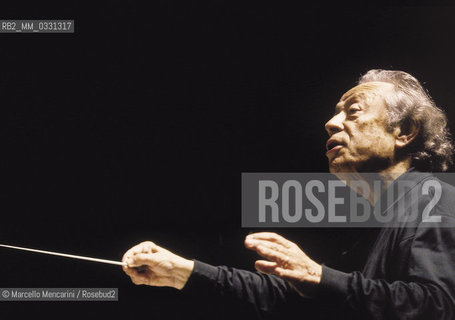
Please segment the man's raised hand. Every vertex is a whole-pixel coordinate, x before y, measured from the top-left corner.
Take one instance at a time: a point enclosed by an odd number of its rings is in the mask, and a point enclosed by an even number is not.
[[[173,287],[180,290],[184,287],[192,272],[194,267],[194,262],[179,256],[149,241],[145,241],[128,250],[124,255],[122,261],[128,264],[122,268],[131,279],[133,283],[138,285],[161,286]]]

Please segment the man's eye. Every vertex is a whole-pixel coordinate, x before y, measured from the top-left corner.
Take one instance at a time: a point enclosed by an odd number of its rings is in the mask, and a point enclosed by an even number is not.
[[[353,114],[357,112],[358,111],[360,111],[360,108],[357,106],[353,106],[348,109],[348,114]]]

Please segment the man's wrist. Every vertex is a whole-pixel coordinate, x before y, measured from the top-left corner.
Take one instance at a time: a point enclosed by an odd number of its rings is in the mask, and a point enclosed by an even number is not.
[[[316,263],[308,269],[308,277],[307,281],[317,284],[318,284],[321,282],[322,272],[322,266]]]
[[[194,268],[194,262],[193,260],[183,259],[182,257],[182,262],[181,260],[175,270],[174,279],[175,285],[173,286],[177,289],[182,290],[188,281],[188,280],[192,273]]]

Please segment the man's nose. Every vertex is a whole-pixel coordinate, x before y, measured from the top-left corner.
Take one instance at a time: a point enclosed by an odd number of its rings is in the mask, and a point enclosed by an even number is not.
[[[340,112],[332,117],[325,125],[325,128],[330,137],[331,136],[337,132],[342,131],[343,129],[343,117],[342,112]]]

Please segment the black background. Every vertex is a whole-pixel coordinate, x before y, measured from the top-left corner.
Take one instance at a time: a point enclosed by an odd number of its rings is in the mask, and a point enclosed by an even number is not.
[[[252,269],[255,255],[243,249],[243,237],[251,231],[240,227],[240,180],[242,172],[327,172],[324,123],[329,119],[340,96],[354,84],[361,74],[373,68],[400,69],[409,72],[422,81],[438,105],[446,110],[452,127],[455,120],[454,65],[455,8],[427,6],[410,0],[402,5],[375,6],[283,3],[275,1],[188,1],[161,0],[141,3],[113,2],[99,4],[70,1],[54,5],[22,5],[0,9],[1,19],[75,19],[75,34],[0,34],[0,128],[1,146],[0,239],[2,243],[118,260],[128,248],[143,240],[151,240],[188,258]],[[119,287],[119,302],[1,303],[0,313],[20,318],[29,311],[49,317],[57,315],[139,317],[146,310],[150,318],[170,319],[203,317],[207,310],[216,310],[225,315],[234,309],[210,298],[184,295],[170,288],[134,287],[119,267],[0,249],[0,287]],[[297,242],[315,261],[325,261],[349,244],[356,231],[280,229],[276,231]]]

